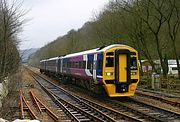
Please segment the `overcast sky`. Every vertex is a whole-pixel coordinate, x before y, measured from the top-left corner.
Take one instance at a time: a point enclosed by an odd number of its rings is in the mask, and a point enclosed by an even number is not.
[[[22,8],[26,10],[31,10],[25,15],[26,19],[31,19],[26,25],[23,29],[23,31],[20,35],[20,38],[22,41],[20,45],[20,49],[34,48],[41,47],[49,42],[55,40],[58,36],[62,36],[66,34],[69,30],[81,28],[84,23],[92,19],[93,15],[93,13],[98,12],[102,9],[105,4],[110,0],[24,0]]]

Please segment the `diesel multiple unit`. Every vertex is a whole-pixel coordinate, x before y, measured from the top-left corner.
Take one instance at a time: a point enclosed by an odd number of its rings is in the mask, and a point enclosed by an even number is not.
[[[108,46],[90,50],[72,54],[67,55],[58,57],[56,57],[40,61],[40,72],[43,73],[50,75],[53,75],[59,78],[61,78],[62,82],[69,83],[69,82],[79,85],[77,86],[82,86],[87,89],[97,93],[102,92],[106,93],[107,95],[111,97],[132,96],[134,95],[137,85],[139,81],[139,75],[138,58],[138,54],[136,50],[129,46],[125,45],[117,44],[113,44],[115,45],[110,45]]]

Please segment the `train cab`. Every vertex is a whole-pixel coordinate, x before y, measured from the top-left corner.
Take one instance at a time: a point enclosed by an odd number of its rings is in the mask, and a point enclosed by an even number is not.
[[[103,75],[104,87],[108,95],[108,96],[112,97],[127,96],[133,96],[135,92],[137,85],[139,81],[139,70],[137,62],[138,60],[138,56],[137,51],[130,47],[125,45],[120,45],[122,46],[117,46],[113,48],[113,47],[109,49],[104,52],[104,62],[103,66],[104,70]]]

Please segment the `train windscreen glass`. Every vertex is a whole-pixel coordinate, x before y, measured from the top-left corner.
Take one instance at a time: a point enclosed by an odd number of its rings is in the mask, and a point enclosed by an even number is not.
[[[114,58],[112,57],[106,57],[106,67],[113,67],[114,65]]]
[[[136,57],[131,57],[131,61],[130,62],[131,64],[130,69],[133,70],[137,70],[137,62]]]

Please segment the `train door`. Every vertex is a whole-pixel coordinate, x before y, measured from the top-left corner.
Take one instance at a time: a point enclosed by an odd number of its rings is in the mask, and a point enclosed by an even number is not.
[[[115,55],[115,62],[116,66],[115,67],[115,75],[116,87],[116,91],[119,92],[126,92],[128,91],[128,87],[131,81],[130,76],[131,78],[130,73],[130,54],[129,50],[123,50],[119,49],[121,50],[116,50]]]
[[[58,59],[56,59],[55,70],[56,68],[56,73],[58,73]]]
[[[97,64],[97,54],[94,54],[93,69],[93,80],[96,81],[97,79],[96,80],[97,76],[96,70]]]
[[[58,59],[57,66],[57,73],[60,73],[61,61],[62,60]]]
[[[120,54],[119,57],[119,63],[118,61],[119,65],[118,63],[119,67],[119,80],[118,78],[119,82],[127,82],[127,54]]]

